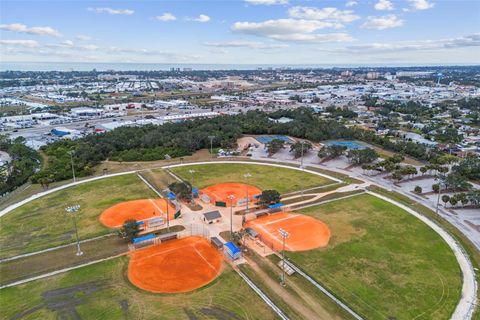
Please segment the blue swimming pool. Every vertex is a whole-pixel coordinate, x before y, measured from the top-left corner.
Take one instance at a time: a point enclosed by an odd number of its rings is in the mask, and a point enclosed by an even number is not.
[[[327,145],[335,145],[344,146],[348,149],[353,149],[355,150],[360,149],[364,149],[367,147],[361,143],[354,141],[328,141],[324,144]]]

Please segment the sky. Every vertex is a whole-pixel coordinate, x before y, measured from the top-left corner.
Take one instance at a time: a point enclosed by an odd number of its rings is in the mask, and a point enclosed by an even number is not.
[[[480,64],[480,1],[444,0],[311,0],[307,1],[285,0],[179,0],[95,1],[69,0],[43,1],[1,0],[0,5],[0,59],[4,62],[172,63],[239,64],[330,64],[387,65],[406,64]]]

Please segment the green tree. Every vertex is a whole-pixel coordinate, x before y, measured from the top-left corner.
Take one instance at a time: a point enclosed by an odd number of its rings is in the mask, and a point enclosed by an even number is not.
[[[422,189],[421,187],[417,185],[416,187],[415,185],[414,191],[415,193],[420,194],[422,193]]]
[[[191,201],[192,199],[192,187],[190,183],[188,182],[173,182],[167,187],[179,198],[185,200]]]
[[[273,139],[267,146],[268,155],[271,156],[279,151],[284,148],[284,141],[280,139]]]
[[[281,199],[280,193],[276,190],[263,190],[261,196],[260,194],[259,200],[260,204],[266,205],[280,202],[280,197]]]
[[[450,196],[445,194],[446,195],[442,195],[441,200],[442,198],[442,202],[444,202],[444,206],[446,206],[446,205],[449,201],[450,200]]]
[[[129,219],[124,222],[124,223],[122,227],[120,228],[118,232],[119,236],[129,242],[133,242],[134,237],[135,239],[140,231],[139,225],[135,219]]]
[[[312,150],[312,145],[311,143],[307,141],[302,141],[304,142],[297,142],[291,145],[290,152],[293,152],[295,158],[298,158],[302,156],[302,154],[305,155],[311,148]]]

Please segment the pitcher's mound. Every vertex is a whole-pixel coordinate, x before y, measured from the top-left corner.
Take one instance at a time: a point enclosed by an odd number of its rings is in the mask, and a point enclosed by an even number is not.
[[[280,213],[262,217],[255,220],[250,221],[245,225],[252,228],[258,232],[262,241],[269,246],[278,251],[282,250],[283,245],[283,241],[279,233],[279,229],[281,228],[289,233],[288,237],[285,242],[285,250],[290,251],[304,251],[327,246],[331,235],[328,226],[324,223],[311,217],[299,214],[285,213]]]
[[[215,279],[220,274],[222,263],[222,256],[205,238],[193,236],[187,238],[171,241],[136,251],[131,254],[131,258],[128,269],[128,279],[136,286],[145,290],[157,293],[175,293],[192,291],[206,285]]]

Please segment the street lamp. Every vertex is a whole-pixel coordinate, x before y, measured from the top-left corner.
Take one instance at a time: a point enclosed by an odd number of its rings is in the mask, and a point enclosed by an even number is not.
[[[75,213],[80,209],[80,205],[77,204],[77,205],[70,206],[65,209],[67,212],[68,213],[72,214],[73,218],[76,236],[77,244],[77,251],[76,255],[79,256],[83,255],[83,252],[81,251],[79,239]]]
[[[282,265],[281,284],[283,286],[285,286],[285,242],[288,237],[289,237],[289,233],[288,232],[281,228],[278,231],[283,240],[282,259]]]
[[[304,198],[304,189],[303,185],[302,180],[301,178],[299,181],[301,185],[301,195],[303,201]],[[304,166],[303,163],[300,167],[300,168],[302,171],[303,173],[304,171]]]
[[[437,199],[436,209],[435,214],[436,212],[436,218],[438,218],[439,204],[441,192],[442,183],[444,184],[443,180],[441,176],[437,176],[438,181],[439,181],[438,185],[439,187]]]
[[[215,138],[215,136],[208,136],[208,138],[210,141],[210,148],[211,156],[213,159],[213,141]]]
[[[73,182],[76,182],[75,172],[74,167],[73,160],[74,150],[69,150],[71,151],[68,151],[69,156],[70,154],[71,161],[71,165],[73,178]]]
[[[244,176],[246,180],[246,212],[248,212],[249,208],[249,202],[248,185],[248,178],[252,176],[250,173],[246,173],[245,175],[244,173]]]
[[[230,201],[230,235],[233,240],[233,201],[235,198],[235,196],[233,195],[229,195],[228,198]]]

